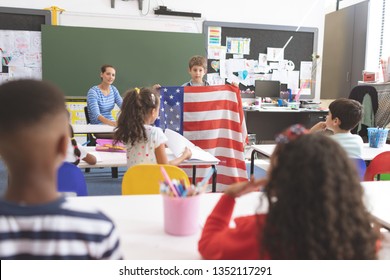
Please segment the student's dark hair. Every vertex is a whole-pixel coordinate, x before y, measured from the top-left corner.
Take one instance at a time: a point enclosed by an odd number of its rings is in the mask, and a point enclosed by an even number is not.
[[[56,115],[61,112],[66,113],[64,94],[59,88],[48,82],[33,80],[26,80],[16,80],[0,85],[0,134],[14,132],[35,124],[45,117]]]
[[[70,131],[71,141],[72,147],[73,145],[74,154],[76,158],[76,161],[73,162],[74,165],[78,165],[80,161],[81,152],[78,146],[77,142],[74,137],[74,133],[73,129],[71,125],[69,125]]]
[[[118,123],[114,135],[115,142],[121,141],[124,143],[128,143],[132,145],[137,142],[147,141],[147,135],[144,126],[145,120],[153,110],[158,108],[160,100],[158,92],[149,88],[142,88],[140,89],[136,88],[126,92],[118,119]]]
[[[105,73],[107,69],[107,68],[111,68],[115,69],[115,67],[112,67],[114,66],[107,64],[105,64],[101,66],[101,73]]]
[[[344,98],[339,98],[332,102],[329,106],[329,110],[332,115],[332,119],[336,118],[336,117],[340,120],[341,124],[340,125],[340,129],[346,130],[350,130],[354,128],[358,124],[362,118],[362,105],[358,101],[350,99]]]
[[[198,55],[191,57],[189,61],[189,69],[192,69],[193,66],[199,66],[203,67],[206,72],[207,68],[207,61],[205,57]]]
[[[369,215],[364,207],[362,199],[362,189],[357,171],[345,152],[333,139],[321,134],[305,134],[288,143],[278,144],[271,159],[272,164],[268,182],[265,187],[266,196],[269,204],[269,210],[263,231],[259,234],[260,254],[268,254],[271,259],[376,259],[375,245],[377,236],[371,228]]]

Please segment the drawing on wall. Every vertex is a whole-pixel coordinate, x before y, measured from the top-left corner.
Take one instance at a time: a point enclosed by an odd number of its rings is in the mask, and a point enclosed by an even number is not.
[[[249,55],[250,53],[250,43],[251,39],[249,38],[241,38],[227,37],[226,40],[226,47],[227,53],[234,54],[245,55]]]
[[[221,44],[221,27],[209,27],[208,31],[208,45],[211,46],[220,46]]]
[[[0,84],[10,80],[21,79],[21,78],[42,79],[42,61],[41,38],[41,32],[37,31],[22,31],[0,30],[0,40],[1,64]]]

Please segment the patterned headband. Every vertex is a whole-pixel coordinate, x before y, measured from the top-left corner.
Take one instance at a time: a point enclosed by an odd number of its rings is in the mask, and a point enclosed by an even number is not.
[[[299,124],[294,124],[296,125],[293,125],[288,128],[281,133],[276,136],[275,140],[277,144],[285,144],[296,139],[301,136],[309,133],[309,129],[308,131],[303,125]]]

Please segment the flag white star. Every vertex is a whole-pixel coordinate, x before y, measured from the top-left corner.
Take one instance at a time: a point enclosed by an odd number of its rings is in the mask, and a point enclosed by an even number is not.
[[[172,99],[175,97],[172,95],[169,96],[171,100]]]
[[[167,92],[169,90],[166,88],[164,88],[164,92]]]
[[[171,126],[173,123],[173,121],[170,121]]]
[[[176,104],[178,106],[180,106],[180,102],[177,101]]]
[[[181,117],[177,114],[176,117],[178,119]]]
[[[176,92],[179,93],[180,91],[180,89],[177,89]]]
[[[164,101],[164,104],[167,105],[169,103],[166,101]]]
[[[161,111],[164,112],[164,108],[162,106]]]
[[[178,127],[176,127],[176,131],[180,131],[180,128]]]
[[[173,108],[170,108],[170,111],[173,112]]]

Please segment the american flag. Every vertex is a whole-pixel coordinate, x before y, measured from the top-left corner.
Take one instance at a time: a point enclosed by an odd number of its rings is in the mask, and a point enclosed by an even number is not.
[[[220,162],[217,166],[217,190],[222,191],[229,185],[235,182],[246,181],[247,177],[244,155],[244,146],[247,135],[239,88],[228,85],[220,86],[208,86],[162,87],[160,90],[161,95],[160,120],[160,127],[164,129],[169,128],[180,133],[196,145],[218,158]],[[202,179],[202,171],[197,167],[199,176],[197,180]]]

